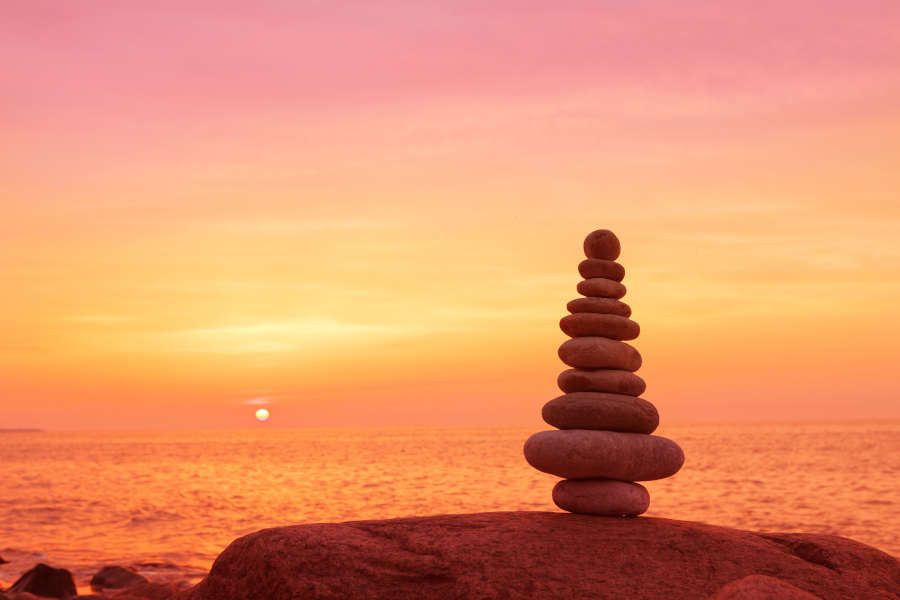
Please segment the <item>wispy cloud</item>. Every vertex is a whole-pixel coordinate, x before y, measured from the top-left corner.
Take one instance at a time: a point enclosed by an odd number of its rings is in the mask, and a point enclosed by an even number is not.
[[[209,223],[207,227],[224,231],[275,234],[288,234],[308,232],[331,232],[373,230],[386,229],[396,227],[397,223],[382,220],[365,218],[323,219],[306,219],[288,218],[284,219],[268,218],[266,219],[232,220]]]
[[[112,314],[82,314],[78,315],[71,315],[63,318],[69,322],[101,325],[112,325],[136,321],[136,317],[130,315]]]
[[[225,354],[274,353],[295,351],[314,346],[319,347],[333,342],[342,343],[354,339],[365,342],[434,333],[440,330],[440,325],[406,323],[402,322],[360,323],[322,318],[309,318],[296,320],[267,321],[185,329],[169,332],[164,335],[174,345],[176,350],[186,352],[204,352]]]
[[[244,404],[251,406],[264,406],[269,405],[273,402],[267,397],[253,397],[255,398],[250,398],[244,401]]]

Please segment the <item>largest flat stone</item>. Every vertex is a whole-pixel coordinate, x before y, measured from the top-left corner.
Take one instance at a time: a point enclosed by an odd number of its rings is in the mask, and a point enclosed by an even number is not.
[[[813,534],[764,534],[691,522],[643,517],[628,519],[544,512],[509,512],[449,515],[346,523],[296,525],[263,530],[237,539],[217,558],[205,580],[185,596],[191,600],[389,599],[394,600],[456,599],[706,600],[729,583],[757,573],[776,577],[825,600],[895,600],[900,589],[900,564],[888,554],[846,538]]]
[[[684,455],[680,447],[674,442],[664,437],[634,433],[574,429],[566,430],[543,431],[533,434],[524,444],[525,459],[538,470],[568,479],[600,478],[627,481],[644,481],[666,478],[676,473],[683,465]]]

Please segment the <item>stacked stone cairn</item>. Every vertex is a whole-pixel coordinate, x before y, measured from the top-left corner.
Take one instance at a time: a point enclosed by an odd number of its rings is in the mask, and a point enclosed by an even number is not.
[[[620,253],[620,242],[610,230],[597,230],[588,235],[583,245],[587,259],[579,263],[579,272],[585,279],[576,288],[584,296],[568,303],[569,314],[561,319],[560,327],[570,338],[559,347],[558,355],[571,368],[559,374],[558,385],[565,394],[546,403],[542,412],[545,422],[559,429],[538,432],[525,441],[524,452],[526,459],[535,469],[564,478],[553,488],[552,497],[557,506],[569,512],[607,516],[637,516],[649,508],[649,494],[645,487],[635,482],[666,478],[676,473],[685,461],[680,446],[667,438],[651,435],[659,423],[658,413],[653,404],[640,397],[646,387],[644,380],[634,373],[642,365],[642,357],[635,348],[624,342],[639,337],[639,325],[630,319],[631,308],[620,300],[625,294],[624,269],[616,260]]]

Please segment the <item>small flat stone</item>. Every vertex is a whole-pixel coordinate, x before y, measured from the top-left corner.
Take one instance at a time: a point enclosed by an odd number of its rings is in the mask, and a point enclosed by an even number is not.
[[[619,255],[621,250],[621,246],[619,241],[615,234],[608,230],[602,229],[591,232],[585,239],[583,246],[586,257],[607,260],[615,260]]]
[[[603,479],[565,479],[556,484],[552,493],[553,502],[560,508],[573,513],[615,517],[626,516],[636,516],[646,512],[650,503],[649,493],[645,487],[637,483]]]
[[[641,330],[637,322],[618,315],[595,313],[575,313],[563,317],[560,321],[560,327],[562,331],[571,337],[582,337],[591,336],[604,337],[617,340],[630,340],[638,337]]]
[[[683,466],[684,458],[683,451],[675,442],[660,436],[632,433],[571,429],[538,432],[529,437],[524,446],[524,454],[527,461],[538,470],[568,479],[590,479],[599,478],[626,481],[642,481],[666,478],[676,473]]]
[[[626,287],[620,283],[609,279],[599,278],[592,278],[583,280],[577,284],[577,292],[585,296],[619,299],[626,294]]]
[[[545,422],[560,429],[576,429],[603,430],[649,434],[655,430],[659,423],[659,415],[653,404],[644,399],[625,395],[593,392],[577,392],[560,396],[546,403],[541,411]]]
[[[569,302],[566,307],[570,313],[589,313],[612,314],[627,317],[631,316],[631,309],[629,305],[619,300],[608,298],[592,298],[578,298]]]
[[[646,389],[646,383],[641,377],[629,371],[610,369],[587,370],[575,369],[567,369],[558,376],[558,386],[565,393],[580,392],[603,392],[633,396],[640,396]]]
[[[569,366],[582,369],[620,369],[628,371],[637,371],[643,362],[638,350],[624,342],[609,339],[602,337],[578,337],[566,341],[559,347],[558,354],[560,359]]]
[[[624,279],[625,273],[624,267],[619,263],[609,260],[588,258],[582,261],[578,266],[578,270],[581,276],[586,279],[591,278],[605,278],[620,282]]]

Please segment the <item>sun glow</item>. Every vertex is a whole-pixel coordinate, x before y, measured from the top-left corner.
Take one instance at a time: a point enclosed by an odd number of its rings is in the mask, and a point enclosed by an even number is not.
[[[270,417],[270,411],[265,408],[260,408],[255,412],[255,416],[258,421],[263,422],[267,421]]]

